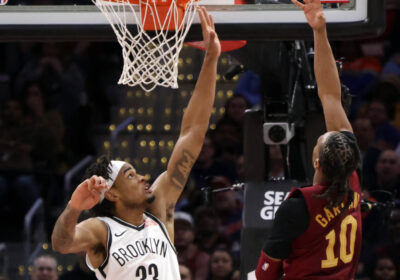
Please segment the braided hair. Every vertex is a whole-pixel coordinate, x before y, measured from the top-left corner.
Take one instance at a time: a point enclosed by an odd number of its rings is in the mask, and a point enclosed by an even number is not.
[[[102,176],[105,180],[109,179],[112,171],[109,166],[111,160],[106,156],[101,156],[97,161],[97,162],[93,164],[86,170],[85,174],[84,179],[87,179],[94,175],[98,176]],[[107,216],[109,217],[114,216],[115,208],[115,202],[111,202],[105,198],[102,202],[93,207],[90,211],[94,216]]]
[[[347,195],[347,199],[343,209],[347,209],[354,199],[354,192],[351,190],[349,182],[350,177],[357,168],[360,157],[360,153],[356,141],[341,132],[335,132],[331,134],[319,148],[319,159],[322,171],[326,178],[332,182],[323,194],[317,195],[318,198],[328,200],[330,204],[329,207],[335,207],[341,205]]]

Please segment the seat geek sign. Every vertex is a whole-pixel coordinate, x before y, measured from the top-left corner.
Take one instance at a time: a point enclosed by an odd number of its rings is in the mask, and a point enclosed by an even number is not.
[[[264,194],[263,208],[260,211],[260,215],[261,219],[266,220],[273,220],[275,216],[275,214],[281,203],[286,199],[289,194],[289,192],[281,191],[266,191]]]
[[[245,189],[245,193],[244,197],[245,201],[245,206],[243,218],[243,223],[245,227],[256,228],[270,228],[276,212],[281,204],[288,196],[292,188],[300,186],[298,182],[290,180],[284,180],[282,181],[277,181],[261,183],[247,183]]]

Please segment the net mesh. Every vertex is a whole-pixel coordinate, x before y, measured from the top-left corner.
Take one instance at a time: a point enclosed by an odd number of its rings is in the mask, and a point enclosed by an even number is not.
[[[170,4],[160,15],[158,11],[158,7],[155,0],[136,0],[137,4],[133,4],[128,0],[92,0],[96,6],[100,9],[107,19],[116,35],[118,41],[122,48],[123,64],[123,69],[118,84],[133,86],[139,85],[144,91],[151,91],[157,86],[177,88],[178,64],[179,54],[181,50],[186,36],[194,19],[197,4],[197,0],[189,0],[183,8],[176,0],[170,0]],[[145,26],[149,24],[155,27],[150,33]]]

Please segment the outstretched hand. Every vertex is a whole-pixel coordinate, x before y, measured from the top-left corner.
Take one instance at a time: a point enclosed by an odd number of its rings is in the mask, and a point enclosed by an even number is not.
[[[199,7],[197,11],[199,15],[201,23],[203,37],[206,54],[215,57],[219,57],[221,53],[221,47],[219,39],[217,34],[216,34],[214,22],[212,16],[208,14],[205,8],[206,7]]]
[[[100,200],[101,192],[109,189],[104,178],[99,176],[94,175],[89,179],[87,179],[80,184],[75,190],[72,195],[70,202],[70,206],[74,209],[83,211],[84,210],[88,210],[94,207]]]
[[[326,21],[323,13],[322,6],[320,0],[304,0],[304,4],[300,2],[297,0],[291,0],[294,4],[303,10],[307,20],[310,26],[311,27],[316,31],[320,31],[324,29],[326,25]]]

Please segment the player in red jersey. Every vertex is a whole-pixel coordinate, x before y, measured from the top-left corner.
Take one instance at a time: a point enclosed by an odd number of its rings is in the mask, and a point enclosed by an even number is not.
[[[326,24],[321,5],[320,0],[304,0],[304,4],[295,0],[291,1],[304,11],[306,18],[314,33],[315,55],[314,67],[318,88],[318,94],[322,104],[328,132],[320,136],[314,149],[312,159],[315,172],[312,186],[293,190],[277,211],[270,235],[263,248],[256,271],[257,280],[273,280],[282,278],[286,280],[313,280],[317,279],[332,280],[348,280],[353,279],[360,254],[361,242],[360,184],[356,171],[360,156],[359,150],[350,124],[341,103],[341,87],[337,68],[327,36]]]

